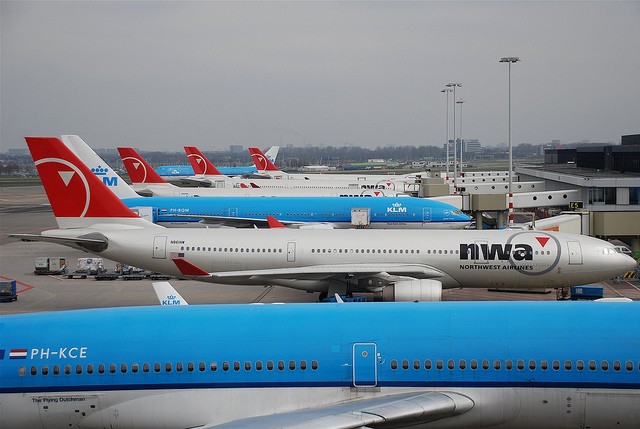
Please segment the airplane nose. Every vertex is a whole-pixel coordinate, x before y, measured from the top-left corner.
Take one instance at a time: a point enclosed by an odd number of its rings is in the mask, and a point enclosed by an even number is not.
[[[635,259],[630,256],[624,254],[620,254],[621,257],[624,257],[621,264],[625,267],[624,272],[632,271],[636,269],[638,265],[638,263]]]

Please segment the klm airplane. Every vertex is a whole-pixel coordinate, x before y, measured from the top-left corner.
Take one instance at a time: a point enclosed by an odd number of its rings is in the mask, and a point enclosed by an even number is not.
[[[0,429],[69,428],[263,429],[274,428],[496,428],[501,429],[640,428],[640,302],[443,302],[439,303],[372,303],[227,305],[113,308],[12,315],[0,317]]]
[[[361,226],[371,228],[396,228],[461,229],[470,224],[470,217],[448,204],[426,199],[410,197],[365,198],[349,197],[151,197],[123,198],[124,205],[144,213],[143,208],[150,207],[154,223],[169,224],[203,222],[236,227],[267,226],[267,216],[273,216],[285,225],[303,228],[348,228]]]
[[[348,228],[355,226],[374,228],[386,228],[462,229],[470,224],[471,218],[451,205],[429,199],[406,197],[365,198],[361,197],[224,197],[141,197],[120,177],[78,136],[63,136],[63,140],[96,175],[129,207],[156,223],[180,226],[186,224],[213,224],[237,227],[267,226],[267,216],[272,216],[287,226],[309,228]]]

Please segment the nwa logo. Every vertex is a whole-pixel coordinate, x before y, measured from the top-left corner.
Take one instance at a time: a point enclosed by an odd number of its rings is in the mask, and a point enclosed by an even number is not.
[[[475,266],[497,269],[508,268],[530,275],[538,275],[547,273],[556,267],[560,259],[561,253],[561,246],[556,237],[538,232],[522,232],[511,235],[506,243],[489,243],[485,241],[477,241],[473,243],[461,243],[459,247],[460,261],[466,261],[471,260]],[[508,265],[491,265],[490,261],[503,262],[508,262]],[[533,262],[535,256],[536,262]],[[464,266],[469,268],[473,266]]]
[[[521,243],[517,244],[505,244],[495,243],[490,245],[486,243],[477,244],[460,244],[460,260],[467,260],[471,259],[475,260],[479,259],[488,260],[508,260],[513,257],[515,261],[533,260],[533,249],[531,245]]]
[[[97,166],[99,167],[91,168],[91,171],[102,180],[103,184],[110,187],[113,186],[118,186],[118,177],[111,177],[107,176],[110,170],[99,165]]]
[[[407,213],[407,208],[402,206],[402,204],[398,202],[395,203],[394,203],[389,207],[387,207],[387,213]]]
[[[197,174],[207,174],[207,167],[206,163],[202,157],[203,156],[201,156],[197,154],[189,154],[188,157],[190,158],[194,158],[200,170],[200,172],[194,172]]]

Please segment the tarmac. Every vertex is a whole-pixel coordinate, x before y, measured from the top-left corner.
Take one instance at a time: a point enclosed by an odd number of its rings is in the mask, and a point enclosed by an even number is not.
[[[90,257],[94,255],[52,243],[24,242],[7,236],[12,233],[36,233],[46,229],[58,228],[42,186],[20,186],[16,187],[0,187],[0,279],[16,279],[18,287],[18,301],[0,303],[0,315],[18,313],[65,310],[86,308],[159,305],[150,280],[127,280],[97,281],[91,277],[84,279],[68,279],[64,276],[34,275],[35,259],[42,256],[66,257],[70,271],[75,270],[78,258]],[[317,302],[318,294],[280,287],[268,287],[221,285],[188,280],[171,279],[171,284],[189,304],[304,302]],[[443,292],[442,301],[488,301],[556,300],[556,294],[554,290],[533,292],[489,291],[485,289],[450,289]],[[636,279],[612,279],[599,284],[604,286],[605,298],[624,297],[640,301],[640,282]],[[116,263],[125,261],[111,261],[103,258],[105,268],[111,271],[115,269]]]

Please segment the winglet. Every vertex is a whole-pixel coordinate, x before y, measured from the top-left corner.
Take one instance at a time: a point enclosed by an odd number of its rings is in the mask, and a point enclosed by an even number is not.
[[[172,260],[178,268],[183,275],[188,276],[210,276],[210,274],[193,264],[181,258],[173,258]]]
[[[275,218],[276,217],[271,216],[267,216],[267,219],[268,225],[270,229],[281,228],[286,228],[286,226]]]
[[[263,153],[259,148],[252,147],[248,149],[250,153],[257,170],[260,172],[268,171],[275,172],[281,172]]]
[[[184,146],[184,149],[196,175],[207,175],[224,176],[213,164],[197,147],[191,146]]]
[[[133,184],[148,183],[168,183],[162,178],[156,172],[136,150],[132,148],[118,148],[118,151],[122,159],[124,165]]]
[[[153,282],[152,285],[157,296],[162,306],[169,306],[188,305],[188,303],[175,289],[169,282],[164,281],[160,282]]]

